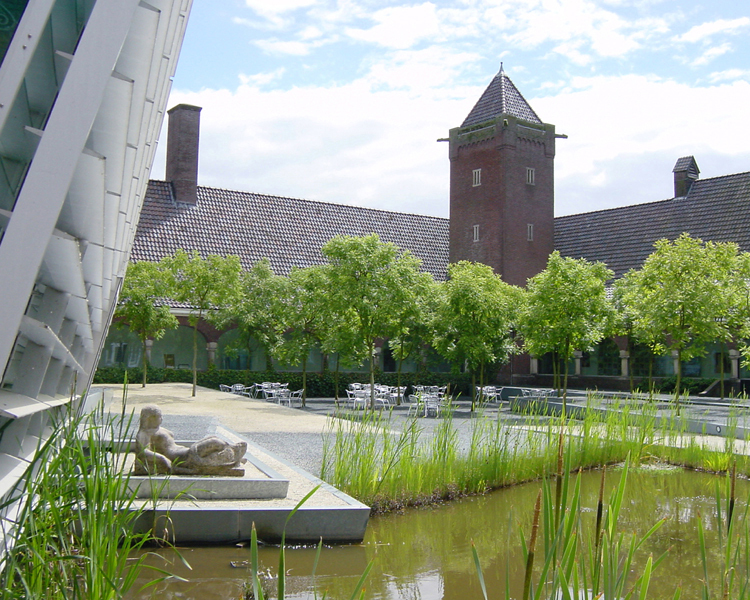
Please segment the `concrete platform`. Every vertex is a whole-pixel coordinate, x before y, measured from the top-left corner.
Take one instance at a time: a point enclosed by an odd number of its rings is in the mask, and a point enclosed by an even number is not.
[[[255,466],[260,465],[275,478],[289,481],[286,496],[282,498],[252,499],[209,499],[182,497],[169,499],[143,499],[144,512],[133,526],[136,532],[152,531],[178,544],[228,544],[249,540],[254,523],[259,539],[271,543],[279,541],[286,526],[286,540],[291,543],[316,542],[322,537],[325,543],[359,542],[363,539],[369,518],[370,508],[311,474],[235,432],[233,428],[249,429],[256,426],[271,435],[276,430],[287,439],[298,434],[322,433],[327,425],[326,417],[200,387],[196,397],[190,397],[190,384],[156,384],[146,388],[130,387],[124,413],[134,412],[137,416],[143,404],[156,404],[162,409],[165,425],[174,432],[177,439],[198,439],[206,435],[218,435],[232,442],[243,441],[248,444],[248,456],[252,456]],[[121,390],[117,390],[113,398],[110,392],[112,412],[118,414],[122,412]],[[287,522],[289,516],[300,501],[313,490],[314,492]]]
[[[260,540],[271,543],[279,542],[286,527],[286,541],[299,543],[316,542],[321,538],[326,543],[360,542],[364,537],[370,513],[370,508],[330,485],[231,432],[219,431],[234,441],[247,441],[248,453],[288,480],[289,489],[285,498],[244,500],[220,499],[207,500],[186,498],[151,500],[144,501],[145,510],[134,526],[136,532],[145,532],[151,530],[177,544],[229,544],[250,539],[253,525]],[[300,501],[317,486],[316,490],[287,522],[289,516]]]

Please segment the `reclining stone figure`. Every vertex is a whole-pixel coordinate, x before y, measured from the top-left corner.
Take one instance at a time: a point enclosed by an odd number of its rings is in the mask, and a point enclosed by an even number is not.
[[[209,436],[187,447],[176,444],[173,433],[162,426],[162,414],[160,409],[152,404],[141,408],[140,419],[140,426],[136,436],[135,452],[136,459],[133,471],[135,475],[162,474],[244,476],[244,469],[239,466],[245,462],[244,456],[248,445],[244,442],[232,444],[216,436]]]

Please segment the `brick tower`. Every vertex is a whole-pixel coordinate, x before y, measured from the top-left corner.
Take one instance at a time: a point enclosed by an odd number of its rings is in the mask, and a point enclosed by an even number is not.
[[[509,283],[524,286],[528,278],[545,269],[548,256],[553,251],[554,229],[554,161],[556,136],[554,126],[542,122],[501,68],[460,127],[450,130],[450,221],[449,262],[467,260],[488,264]]]

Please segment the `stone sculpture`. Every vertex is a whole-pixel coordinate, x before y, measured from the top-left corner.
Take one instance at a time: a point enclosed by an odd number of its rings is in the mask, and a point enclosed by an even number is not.
[[[244,469],[239,466],[246,461],[244,457],[248,445],[244,442],[233,444],[215,436],[209,436],[187,447],[176,444],[172,432],[162,426],[162,412],[157,406],[147,405],[140,410],[140,426],[136,436],[135,452],[136,458],[133,472],[137,475],[160,474],[244,476]]]

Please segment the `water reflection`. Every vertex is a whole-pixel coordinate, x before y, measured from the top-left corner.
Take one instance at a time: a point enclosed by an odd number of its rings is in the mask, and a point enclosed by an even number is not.
[[[374,565],[366,586],[366,598],[394,600],[438,599],[455,600],[482,597],[471,554],[471,540],[475,543],[481,559],[490,598],[504,598],[507,585],[512,597],[520,597],[522,588],[523,563],[519,541],[520,529],[527,535],[530,528],[531,512],[540,484],[535,483],[506,489],[481,497],[469,498],[439,507],[421,509],[371,519],[364,544],[327,548],[322,553],[314,582],[311,577],[315,548],[290,548],[287,552],[287,593],[289,598],[312,598],[313,588],[333,599],[348,598],[369,561],[374,558]],[[714,555],[708,564],[717,566],[715,488],[724,478],[704,474],[671,470],[631,470],[620,523],[622,531],[645,533],[660,517],[668,520],[641,553],[639,565],[644,563],[650,553],[656,557],[669,549],[668,559],[655,572],[649,598],[671,597],[677,585],[683,586],[683,597],[697,597],[702,569],[698,547],[697,519],[701,519]],[[151,558],[152,563],[188,579],[189,583],[171,582],[128,596],[134,599],[149,598],[219,600],[241,597],[243,582],[248,581],[248,569],[242,565],[250,559],[249,548],[193,548],[180,551],[193,568],[191,572],[177,562],[172,565]],[[584,517],[594,521],[600,474],[593,471],[582,475],[583,506],[589,507]],[[260,555],[263,567],[275,575],[278,562],[278,548],[263,548]],[[738,481],[736,514],[744,513],[750,485],[745,481]],[[621,472],[610,472],[607,487],[612,489]]]

